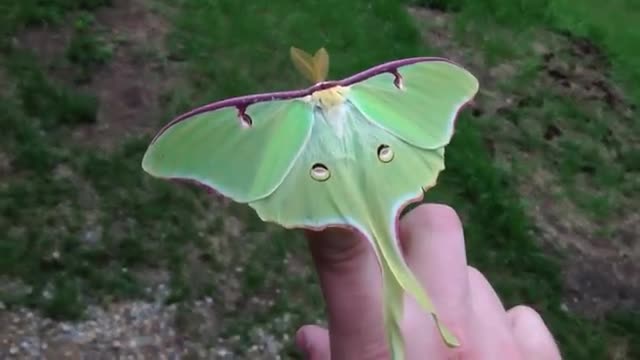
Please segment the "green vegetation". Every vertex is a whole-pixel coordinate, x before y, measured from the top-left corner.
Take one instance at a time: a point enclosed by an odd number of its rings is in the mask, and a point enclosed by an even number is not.
[[[93,31],[92,27],[95,21],[90,13],[81,13],[74,24],[74,33],[66,51],[67,60],[78,68],[77,80],[81,82],[90,80],[92,73],[101,65],[103,65],[109,61],[112,55],[113,49],[106,41]]]
[[[221,327],[220,337],[231,340],[237,354],[244,354],[260,327],[280,339],[292,335],[298,325],[322,318],[322,302],[301,235],[259,221],[252,211],[240,205],[226,205],[201,190],[151,179],[140,168],[141,157],[153,133],[139,133],[126,140],[114,135],[115,148],[109,151],[74,140],[73,134],[96,125],[101,91],[86,85],[97,70],[113,61],[120,42],[99,31],[94,13],[118,2],[95,0],[38,1],[30,0],[0,6],[0,79],[8,85],[0,90],[0,263],[0,299],[6,306],[32,306],[55,318],[82,318],[85,305],[150,296],[144,289],[157,283],[153,274],[168,274],[169,302],[180,303],[205,296],[213,296]],[[447,167],[438,186],[428,193],[427,200],[449,203],[464,217],[470,263],[486,273],[508,306],[524,302],[540,310],[559,340],[566,359],[606,359],[617,345],[627,343],[625,358],[639,358],[640,315],[627,310],[599,315],[569,311],[561,268],[573,254],[556,251],[536,239],[541,233],[529,211],[531,204],[549,195],[571,205],[560,214],[579,218],[594,226],[583,230],[614,237],[621,226],[619,220],[640,201],[640,124],[634,118],[640,99],[640,32],[635,24],[640,18],[640,7],[632,0],[595,1],[423,0],[409,3],[452,11],[446,27],[453,35],[448,46],[462,49],[472,70],[481,74],[486,92],[479,95],[478,107],[462,113],[453,142],[447,150]],[[173,115],[212,100],[249,93],[306,86],[290,64],[288,49],[291,44],[312,52],[323,45],[331,52],[331,78],[340,78],[389,59],[426,54],[448,54],[442,43],[421,39],[420,26],[399,1],[280,0],[257,2],[183,0],[176,3],[155,1],[149,10],[163,14],[171,25],[166,49],[149,49],[147,43],[137,45],[139,53],[157,52],[148,57],[177,81],[170,91],[155,90],[163,108],[149,108],[149,114],[164,114],[148,124],[156,130]],[[41,24],[50,24],[49,32],[73,25],[55,58],[39,58],[36,47],[26,48],[8,40]],[[550,172],[541,185],[525,186],[538,171]],[[285,341],[287,356],[295,356],[290,339]],[[58,69],[73,68],[70,74]]]

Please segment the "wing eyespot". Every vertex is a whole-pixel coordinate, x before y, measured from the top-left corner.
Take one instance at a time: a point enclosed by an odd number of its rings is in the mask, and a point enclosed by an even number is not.
[[[251,117],[247,114],[243,112],[239,115],[242,127],[249,128],[253,126],[253,121]]]
[[[393,84],[397,89],[402,90],[404,89],[404,85],[402,76],[397,69],[393,69],[395,70],[390,71],[394,78]]]
[[[238,112],[237,115],[241,125],[244,128],[249,128],[253,126],[253,119],[246,112],[246,106],[241,106],[243,107],[237,107]]]
[[[329,179],[331,175],[331,173],[325,164],[317,163],[311,167],[310,174],[311,178],[317,181],[321,182],[325,181]]]
[[[382,162],[387,163],[393,160],[394,156],[394,153],[390,146],[385,144],[383,144],[378,147],[377,152],[378,159]]]

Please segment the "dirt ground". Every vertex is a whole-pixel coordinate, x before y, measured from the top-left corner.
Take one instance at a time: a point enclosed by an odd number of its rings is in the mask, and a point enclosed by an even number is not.
[[[155,131],[163,116],[160,112],[162,97],[171,86],[176,84],[179,64],[168,60],[165,39],[171,25],[155,11],[149,8],[146,0],[115,0],[111,6],[99,9],[95,13],[95,23],[91,28],[112,50],[112,55],[107,63],[95,69],[88,80],[77,85],[98,97],[99,105],[96,123],[78,127],[72,135],[74,141],[106,149],[110,149],[125,140],[129,134],[151,133]],[[54,59],[62,57],[73,36],[73,29],[67,26],[54,29],[44,27],[31,29],[19,35],[17,40],[22,47],[33,50],[41,59]],[[47,63],[47,67],[52,75],[59,80],[74,84],[74,64]]]

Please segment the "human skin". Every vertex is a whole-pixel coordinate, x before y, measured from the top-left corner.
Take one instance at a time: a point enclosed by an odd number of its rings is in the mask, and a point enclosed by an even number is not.
[[[430,359],[435,360],[552,360],[561,359],[558,348],[551,334],[538,313],[528,306],[521,305],[505,310],[498,296],[482,273],[467,265],[462,225],[454,210],[444,205],[426,204],[415,208],[400,220],[400,241],[407,263],[430,295],[441,319],[454,333],[462,344],[456,348],[447,348],[440,337],[432,319],[412,298],[406,295],[402,330],[405,335],[406,360]],[[369,243],[355,232],[343,229],[331,228],[323,231],[306,233],[328,313],[328,330],[316,325],[304,325],[296,333],[296,344],[309,360],[338,360],[349,359],[372,360],[388,360],[389,356],[382,317],[382,280],[377,260]]]

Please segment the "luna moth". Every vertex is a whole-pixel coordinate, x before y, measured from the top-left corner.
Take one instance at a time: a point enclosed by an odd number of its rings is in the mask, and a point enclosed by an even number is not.
[[[306,89],[259,94],[230,98],[197,108],[176,118],[161,129],[151,142],[143,158],[142,168],[154,177],[195,182],[239,203],[249,204],[263,221],[276,223],[286,228],[301,228],[319,231],[328,227],[347,227],[359,232],[368,240],[378,258],[383,280],[383,316],[389,347],[393,360],[404,359],[404,344],[400,329],[404,291],[411,295],[434,319],[443,340],[449,346],[459,346],[458,340],[440,320],[429,297],[404,260],[398,241],[398,221],[404,206],[422,199],[425,191],[435,185],[439,174],[444,168],[444,149],[452,137],[458,112],[478,93],[478,80],[468,71],[445,58],[417,57],[387,62],[338,81],[326,81],[330,58],[323,47],[313,55],[292,47],[289,52],[297,69],[314,84]]]

